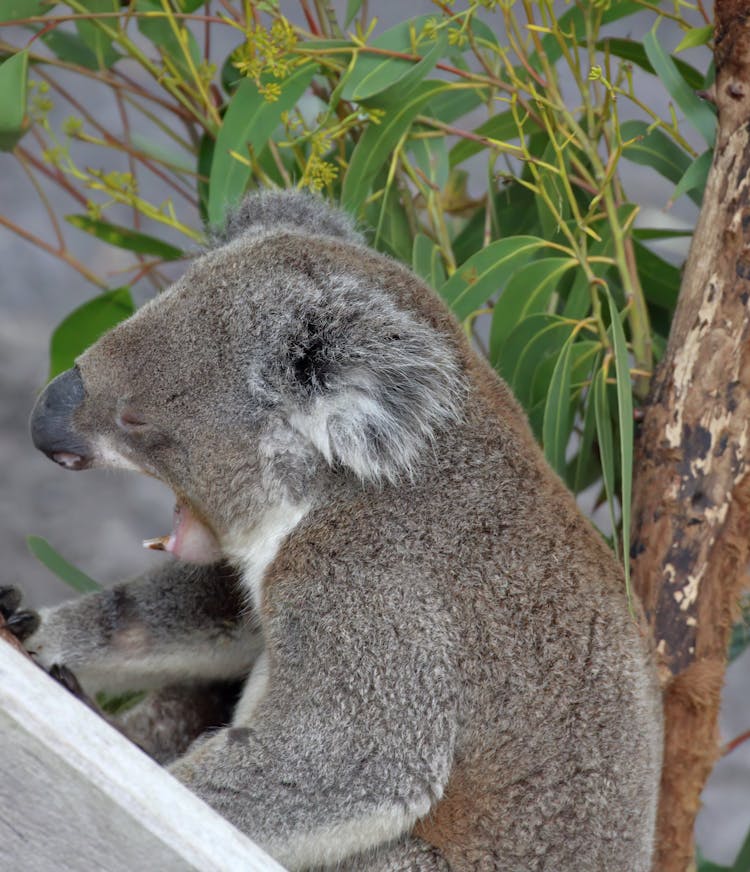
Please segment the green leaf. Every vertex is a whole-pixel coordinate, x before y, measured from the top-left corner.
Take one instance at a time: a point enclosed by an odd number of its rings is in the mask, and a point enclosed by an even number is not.
[[[615,554],[619,557],[619,550],[618,539],[616,534],[617,524],[615,500],[616,496],[615,471],[615,456],[613,439],[612,424],[607,393],[606,374],[605,370],[601,367],[594,378],[593,389],[597,437],[604,485],[609,509]]]
[[[553,294],[561,277],[577,263],[574,259],[551,257],[533,261],[522,266],[510,277],[494,306],[490,334],[490,360],[493,365],[497,364],[504,343],[517,324],[532,314],[543,313],[548,309]]]
[[[571,350],[576,337],[572,331],[564,344],[558,357],[550,382],[544,409],[543,430],[543,444],[545,456],[552,467],[561,478],[565,478],[566,464],[566,451],[570,436],[572,422],[571,405]]]
[[[563,52],[562,46],[569,44],[570,34],[584,35],[588,27],[584,19],[584,12],[582,7],[575,6],[558,17],[556,23],[557,33],[549,33],[542,38],[542,52],[550,65],[554,65],[562,56]],[[642,3],[631,0],[619,0],[615,3],[611,3],[601,14],[601,25],[609,24],[642,11]],[[536,52],[530,59],[533,67],[538,70],[540,65]],[[586,14],[590,14],[587,7],[583,8],[587,8]]]
[[[137,19],[138,30],[153,43],[163,57],[169,58],[179,72],[188,82],[193,83],[195,78],[193,70],[197,70],[201,63],[201,53],[195,38],[181,19],[175,19],[184,42],[175,32],[169,19],[163,15],[151,17],[139,15]],[[136,8],[139,13],[164,13],[165,9],[160,0],[136,0]]]
[[[527,236],[516,236],[494,242],[471,257],[462,265],[440,289],[440,295],[461,321],[465,318],[499,291],[512,273],[529,260],[534,254],[547,245],[546,241],[537,237]]]
[[[660,257],[636,239],[632,239],[638,271],[647,300],[670,311],[674,309],[676,304],[681,282],[681,275],[680,270]]]
[[[81,593],[87,593],[102,590],[101,585],[67,561],[42,537],[31,535],[26,540],[29,551],[43,564],[72,588]]]
[[[449,124],[472,111],[485,101],[487,87],[478,87],[470,89],[450,89],[436,96],[427,106],[424,113],[444,123]]]
[[[558,354],[573,328],[573,323],[556,315],[544,314],[533,314],[521,321],[511,333],[501,351],[497,365],[497,369],[513,390],[515,395],[528,411],[533,403],[534,376],[538,368],[550,354]]]
[[[356,215],[360,210],[380,169],[391,157],[400,140],[407,132],[412,122],[423,106],[436,94],[448,87],[447,83],[439,81],[428,81],[419,84],[406,98],[391,97],[378,105],[386,111],[379,124],[370,124],[354,148],[343,183],[341,198],[342,205]]]
[[[195,173],[195,159],[193,154],[179,151],[177,146],[172,142],[166,144],[162,142],[154,141],[136,131],[131,131],[130,141],[136,150],[167,165],[172,169],[182,172]]]
[[[206,0],[177,0],[177,4],[181,12],[186,13],[192,13],[200,7],[206,4]]]
[[[132,314],[135,310],[130,291],[127,287],[122,287],[101,294],[77,308],[61,322],[52,335],[50,350],[50,378],[71,367],[79,355],[102,335],[117,324]]]
[[[107,69],[122,56],[114,48],[112,44],[112,38],[104,29],[116,30],[118,26],[116,20],[111,18],[100,19],[98,24],[96,18],[91,19],[77,18],[76,27],[79,36],[90,50],[96,59],[97,69]],[[119,0],[79,0],[82,6],[91,14],[119,12]]]
[[[533,405],[536,374],[548,357],[558,355],[573,329],[573,323],[558,316],[531,316],[523,321],[510,336],[501,359],[504,372],[511,370],[509,382],[515,395],[528,411]],[[540,319],[546,319],[546,323]]]
[[[359,12],[362,5],[362,0],[348,0],[347,5],[345,19],[345,26],[349,26],[354,18]]]
[[[372,42],[372,47],[400,53],[418,54],[423,58],[416,62],[404,59],[362,52],[358,56],[354,66],[343,86],[341,95],[343,99],[358,102],[366,101],[397,85],[403,97],[415,86],[428,75],[447,48],[447,33],[442,29],[436,38],[421,41],[415,48],[411,37],[419,35],[430,16],[425,15],[399,24],[385,32]]]
[[[708,149],[697,158],[693,162],[686,170],[678,182],[670,199],[673,203],[683,194],[688,194],[698,205],[702,204],[702,199],[713,158],[713,149]]]
[[[147,696],[147,692],[143,691],[128,691],[118,694],[111,694],[101,691],[95,694],[95,702],[101,710],[107,714],[116,717],[120,716],[129,710],[133,708]]]
[[[618,310],[609,291],[605,289],[611,320],[611,330],[616,369],[620,454],[621,486],[621,519],[626,591],[630,600],[631,595],[630,582],[630,569],[628,556],[631,524],[631,509],[633,450],[633,410],[629,360],[625,336]]]
[[[553,239],[561,233],[560,227],[571,219],[571,206],[559,173],[548,169],[544,166],[540,165],[537,169],[541,194],[535,199],[542,229],[542,236],[548,240]],[[541,157],[543,163],[554,166],[558,163],[553,143],[549,141]],[[567,160],[565,170],[567,173]]]
[[[595,408],[593,392],[593,379],[585,400],[585,408],[583,414],[583,427],[576,460],[570,483],[574,493],[578,493],[590,482],[592,465],[598,467],[593,449],[593,443],[596,426]],[[596,373],[599,367],[600,355],[595,355],[591,372]]]
[[[440,249],[431,239],[422,233],[417,233],[414,239],[412,254],[412,268],[426,283],[436,290],[445,282],[445,272]]]
[[[595,43],[598,51],[607,52],[635,64],[650,74],[656,75],[656,71],[649,60],[641,42],[628,39],[609,37]],[[702,73],[689,64],[678,58],[672,58],[676,68],[689,87],[696,91],[705,87],[704,77]]]
[[[410,140],[408,146],[419,168],[428,180],[435,186],[441,190],[445,189],[448,183],[450,170],[446,143],[444,137],[436,138],[431,137],[427,138],[415,138]]]
[[[228,207],[237,203],[242,197],[251,174],[250,168],[232,157],[230,152],[234,151],[244,156],[250,146],[258,155],[279,123],[281,114],[293,107],[308,87],[317,69],[316,64],[304,64],[281,82],[281,94],[275,102],[267,102],[252,80],[246,79],[240,84],[230,102],[216,140],[210,174],[208,204],[209,225],[216,228],[223,224]]]
[[[740,601],[741,614],[738,622],[733,625],[730,641],[728,657],[731,662],[741,655],[750,644],[750,597],[746,594]]]
[[[24,50],[10,57],[0,65],[0,151],[11,151],[25,132],[24,122],[26,114],[27,88],[28,51]]]
[[[667,135],[657,128],[649,132],[647,123],[637,120],[630,120],[621,125],[621,134],[623,141],[636,140],[625,147],[622,153],[623,157],[637,164],[648,166],[675,184],[681,179],[691,163],[691,157]]]
[[[391,184],[384,196],[366,206],[364,214],[367,222],[374,229],[373,244],[378,250],[389,254],[406,264],[411,263],[412,251],[412,235],[397,187]]]
[[[492,117],[472,131],[472,135],[504,142],[519,139],[519,132],[511,110],[507,110]],[[489,146],[473,139],[460,139],[450,151],[450,163],[452,167],[457,165],[487,148]],[[531,126],[530,119],[527,125]]]
[[[100,66],[95,54],[79,36],[70,32],[56,28],[42,34],[40,38],[59,60],[84,67],[91,70],[98,70]]]
[[[749,829],[738,854],[732,867],[730,872],[748,872],[750,869],[750,829]]]
[[[714,30],[714,25],[708,25],[701,27],[694,27],[688,30],[673,52],[676,54],[686,49],[707,44],[713,38]]]
[[[69,215],[64,218],[72,225],[116,247],[158,257],[164,260],[173,260],[182,257],[185,253],[180,249],[154,237],[103,221],[91,218],[85,215]]]
[[[44,15],[57,5],[57,0],[51,0],[51,3],[46,0],[3,0],[0,3],[0,23],[22,20],[31,17]]]
[[[673,60],[667,54],[657,38],[655,30],[651,29],[644,38],[643,44],[647,55],[657,74],[670,95],[682,110],[689,121],[699,132],[709,146],[713,146],[717,122],[715,113],[706,102],[702,101],[686,83],[677,69]]]

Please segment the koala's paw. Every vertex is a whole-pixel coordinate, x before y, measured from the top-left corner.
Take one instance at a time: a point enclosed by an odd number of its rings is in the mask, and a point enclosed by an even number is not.
[[[0,615],[3,619],[2,625],[21,643],[28,638],[40,627],[40,617],[36,612],[29,610],[19,610],[22,599],[22,594],[17,588],[10,586],[0,586]]]
[[[55,663],[47,670],[49,675],[63,687],[77,698],[96,710],[97,706],[88,696],[82,688],[75,674],[66,665]]]

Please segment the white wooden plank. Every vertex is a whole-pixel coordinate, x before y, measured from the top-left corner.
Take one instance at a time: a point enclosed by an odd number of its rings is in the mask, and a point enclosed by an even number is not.
[[[283,868],[175,779],[17,651],[0,638],[0,867],[27,872],[122,872],[196,870],[208,872],[281,872]]]

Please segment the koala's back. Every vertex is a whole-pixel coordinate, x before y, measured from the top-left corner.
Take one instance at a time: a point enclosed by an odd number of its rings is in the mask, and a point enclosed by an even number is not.
[[[361,602],[383,599],[382,612],[395,622],[394,637],[434,646],[432,663],[453,675],[458,729],[450,777],[445,793],[429,815],[417,824],[415,834],[437,847],[455,869],[646,870],[650,862],[661,753],[660,697],[644,629],[629,613],[620,566],[600,536],[581,515],[572,496],[546,464],[522,412],[505,383],[469,348],[460,328],[432,292],[403,267],[358,245],[315,239],[315,269],[324,274],[346,273],[386,288],[396,302],[436,328],[455,349],[469,385],[465,420],[440,436],[414,483],[386,484],[377,492],[364,492],[356,510],[339,511],[335,501],[291,539],[269,572],[263,606],[270,617],[289,610],[289,597],[305,599],[298,580],[304,574],[309,596],[303,608],[314,611],[315,589],[336,564],[355,610]],[[282,235],[264,242],[264,254],[273,265],[305,259],[311,241]],[[293,595],[284,585],[285,577],[295,578]],[[413,654],[414,669],[421,668],[418,649]],[[424,626],[414,628],[415,612]]]

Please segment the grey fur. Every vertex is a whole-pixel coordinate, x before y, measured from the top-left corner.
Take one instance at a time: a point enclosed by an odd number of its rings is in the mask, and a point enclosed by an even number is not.
[[[78,360],[86,396],[71,419],[76,435],[91,447],[90,465],[126,464],[159,476],[210,526],[241,579],[244,610],[221,566],[196,571],[182,564],[52,611],[28,645],[58,655],[88,682],[156,686],[180,679],[166,664],[181,664],[181,684],[243,677],[263,646],[231,727],[207,735],[171,766],[173,773],[292,869],[331,867],[374,870],[505,870],[509,872],[645,872],[650,866],[661,755],[661,709],[646,633],[628,613],[620,567],[547,465],[506,385],[470,350],[460,328],[428,289],[408,269],[361,246],[343,215],[300,195],[265,195],[248,199],[230,221],[225,243],[201,257],[178,283],[100,340]],[[129,430],[118,423],[125,408],[144,424]]]

